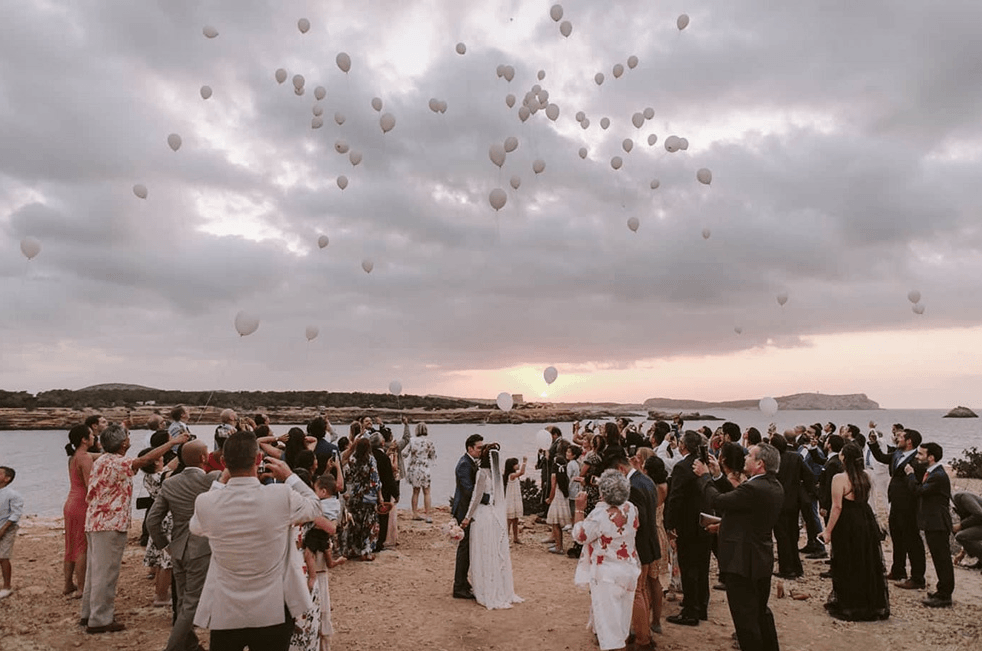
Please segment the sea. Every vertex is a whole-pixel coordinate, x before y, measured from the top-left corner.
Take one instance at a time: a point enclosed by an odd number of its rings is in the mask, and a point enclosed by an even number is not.
[[[917,410],[885,409],[869,411],[781,411],[771,418],[756,410],[735,410],[719,409],[710,411],[712,416],[735,422],[743,428],[755,426],[764,434],[772,421],[780,432],[796,425],[832,422],[839,425],[854,423],[865,433],[871,420],[875,422],[879,430],[889,435],[892,425],[897,422],[921,432],[925,441],[937,441],[943,448],[946,462],[963,456],[963,450],[982,446],[982,418],[960,419],[943,418],[946,410]],[[25,497],[25,514],[47,519],[60,518],[69,487],[66,452],[67,430],[39,430],[35,431],[0,431],[0,465],[13,467],[18,474],[12,485]],[[437,456],[432,475],[431,497],[434,506],[449,505],[454,489],[454,466],[464,451],[464,441],[470,434],[480,433],[486,442],[497,441],[501,446],[502,458],[528,456],[527,476],[538,479],[539,473],[534,468],[537,450],[536,435],[546,424],[434,424],[428,426],[429,436],[436,446]],[[149,445],[150,431],[136,430],[131,435],[130,456]],[[200,424],[190,428],[202,440],[212,441],[215,425]],[[411,487],[403,480],[399,507],[409,508]],[[705,425],[715,428],[721,421],[686,421],[686,429]],[[134,485],[134,496],[146,495],[139,472]],[[572,429],[572,422],[554,422],[568,439]],[[275,434],[285,433],[292,425],[278,425],[273,428]],[[402,424],[390,424],[396,436],[402,436]],[[639,413],[633,421],[643,422],[647,414]]]

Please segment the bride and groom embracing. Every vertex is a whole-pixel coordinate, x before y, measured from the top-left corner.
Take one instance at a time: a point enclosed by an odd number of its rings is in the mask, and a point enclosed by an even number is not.
[[[514,591],[507,525],[504,492],[504,479],[500,466],[498,443],[484,444],[482,435],[474,434],[465,439],[466,452],[457,463],[455,471],[455,490],[451,514],[466,533],[457,547],[453,591],[453,598],[474,599],[488,609],[510,608],[512,604],[523,601]]]

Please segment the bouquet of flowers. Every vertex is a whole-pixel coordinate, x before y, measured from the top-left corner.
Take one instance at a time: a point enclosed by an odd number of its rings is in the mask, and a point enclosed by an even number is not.
[[[442,527],[442,532],[450,544],[458,544],[464,537],[464,531],[455,520],[452,519]]]

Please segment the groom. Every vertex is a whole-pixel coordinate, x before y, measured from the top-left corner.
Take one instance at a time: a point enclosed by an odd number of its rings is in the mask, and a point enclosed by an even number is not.
[[[466,454],[461,457],[456,466],[455,473],[455,490],[452,507],[452,515],[464,530],[464,536],[457,547],[453,591],[453,597],[461,599],[474,599],[475,597],[468,579],[470,563],[469,542],[469,521],[464,524],[474,488],[478,465],[483,446],[483,436],[474,433],[465,440]]]

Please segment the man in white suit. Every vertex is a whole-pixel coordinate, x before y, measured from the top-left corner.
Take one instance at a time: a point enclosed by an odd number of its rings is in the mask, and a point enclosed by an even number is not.
[[[223,449],[226,470],[209,492],[199,495],[195,504],[195,513],[190,522],[190,533],[209,538],[212,554],[208,572],[194,620],[196,626],[210,629],[210,651],[241,651],[246,647],[271,651],[287,651],[296,618],[313,606],[297,556],[299,552],[290,534],[292,525],[311,521],[329,533],[334,533],[334,524],[323,518],[316,494],[281,461],[269,458],[265,460],[266,467],[281,484],[261,485],[256,470],[262,459],[255,437],[251,432],[237,432],[228,438]]]

